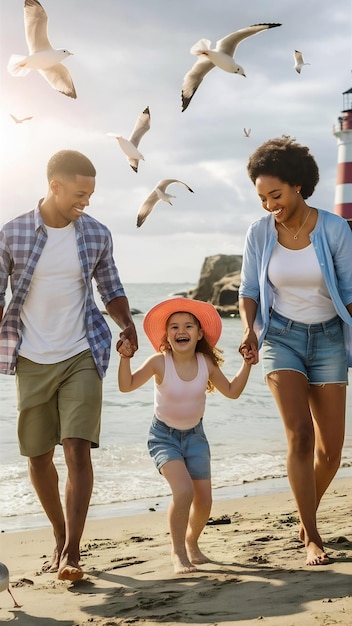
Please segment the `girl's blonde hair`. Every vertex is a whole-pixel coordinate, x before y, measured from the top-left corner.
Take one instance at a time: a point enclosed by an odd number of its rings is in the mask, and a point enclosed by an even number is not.
[[[223,351],[215,346],[211,347],[207,341],[204,336],[196,343],[195,352],[200,352],[210,357],[213,364],[219,367],[225,362],[222,356]],[[178,312],[174,311],[169,317],[166,322],[166,326],[165,333],[162,339],[160,344],[159,351],[163,353],[171,353],[172,349],[167,339],[167,329],[170,317]],[[215,388],[209,379],[208,382],[206,392],[214,392]],[[201,325],[197,317],[190,313],[189,313],[193,318],[197,324],[199,329],[201,329]]]

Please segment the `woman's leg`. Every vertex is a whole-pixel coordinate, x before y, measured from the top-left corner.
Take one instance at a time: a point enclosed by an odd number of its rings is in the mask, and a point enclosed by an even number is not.
[[[209,478],[204,480],[193,480],[194,491],[194,495],[189,515],[189,519],[186,537],[187,554],[190,560],[193,564],[199,564],[208,562],[211,560],[203,554],[199,548],[198,541],[200,535],[209,519],[212,504],[211,481]]]
[[[309,398],[315,433],[315,460],[314,465],[316,489],[316,505],[318,506],[322,497],[333,479],[340,465],[342,448],[344,440],[345,428],[346,386],[339,384],[326,384],[324,385],[311,385]]]
[[[324,551],[322,541],[317,529],[316,519],[317,500],[314,467],[314,458],[315,436],[313,422],[309,404],[309,387],[306,377],[301,373],[289,370],[271,372],[267,377],[268,384],[276,402],[284,423],[288,445],[287,464],[288,477],[297,505],[304,533],[307,553],[306,565],[316,565],[328,562],[328,558]]]
[[[168,515],[168,519],[171,541],[171,554],[174,565],[174,569],[177,574],[196,571],[196,567],[189,560],[186,549],[186,533],[188,525],[190,512],[194,494],[194,490],[192,480],[186,467],[183,461],[173,460],[164,464],[161,469],[161,473],[169,483],[172,493],[172,499],[169,506]]]

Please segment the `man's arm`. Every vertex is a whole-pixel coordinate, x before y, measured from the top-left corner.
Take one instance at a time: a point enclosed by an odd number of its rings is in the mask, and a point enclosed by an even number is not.
[[[131,345],[132,351],[131,357],[138,348],[138,340],[135,327],[130,310],[129,303],[126,296],[120,296],[113,299],[108,303],[106,305],[107,312],[114,321],[121,329],[120,338],[116,345],[117,351],[125,339],[128,339]]]

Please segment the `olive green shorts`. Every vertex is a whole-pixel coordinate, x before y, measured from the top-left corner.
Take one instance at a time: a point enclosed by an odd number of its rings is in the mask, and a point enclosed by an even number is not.
[[[99,447],[102,400],[102,380],[98,374],[90,349],[61,362],[52,364],[38,364],[19,355],[16,370],[18,424],[18,438],[21,455],[31,457],[42,455],[52,449],[66,438],[78,438],[90,441],[92,447]]]

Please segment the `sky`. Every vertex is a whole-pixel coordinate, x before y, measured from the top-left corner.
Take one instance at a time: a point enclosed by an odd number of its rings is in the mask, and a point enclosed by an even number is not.
[[[6,71],[10,54],[26,54],[22,0],[0,0],[1,71],[0,133],[2,164],[0,170],[0,209],[2,222],[34,208],[47,191],[46,166],[51,155],[62,149],[80,150],[92,160],[97,170],[96,190],[86,211],[109,227],[113,236],[115,258],[123,283],[180,282],[197,284],[205,257],[219,254],[242,254],[246,231],[250,223],[262,215],[263,210],[246,170],[248,157],[265,140],[285,134],[310,147],[320,168],[320,181],[310,201],[311,205],[333,211],[337,165],[337,143],[332,130],[343,107],[343,93],[352,86],[352,62],[351,45],[352,11],[350,0],[249,0],[178,0],[174,2],[159,0],[44,0],[42,4],[48,15],[48,35],[53,48],[67,48],[73,55],[62,61],[70,71],[77,93],[77,99],[73,100],[56,91],[34,70],[24,77],[13,77]],[[213,47],[217,40],[241,28],[264,22],[282,23],[280,27],[267,30],[241,42],[236,51],[236,60],[244,67],[246,78],[214,68],[204,79],[186,111],[181,112],[181,89],[183,78],[196,60],[189,50],[201,38],[210,39]],[[147,107],[151,110],[151,129],[142,138],[139,148],[146,160],[140,162],[137,175],[130,167],[116,139],[107,135],[109,131],[129,138],[138,115]],[[177,178],[193,188],[193,195],[180,185],[173,185],[167,190],[176,196],[172,206],[160,201],[141,227],[135,227],[138,208],[158,181],[164,178]],[[301,50],[308,64],[299,75],[294,69],[293,51]],[[16,125],[9,113],[19,118],[33,116],[32,120]],[[251,128],[250,138],[244,137],[243,128]]]

